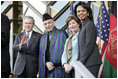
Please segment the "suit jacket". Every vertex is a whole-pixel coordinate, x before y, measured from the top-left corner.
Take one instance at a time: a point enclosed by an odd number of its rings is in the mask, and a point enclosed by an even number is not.
[[[9,44],[10,30],[10,22],[7,16],[6,16],[2,14],[1,15],[1,72],[5,72],[10,73],[10,61],[9,48]]]
[[[24,36],[25,32],[22,33],[17,35],[15,41],[13,48],[14,52],[18,52],[17,58],[15,64],[13,73],[16,75],[21,75],[21,74],[26,66],[26,71],[32,75],[36,75],[38,71],[38,63],[39,49],[40,37],[42,36],[40,34],[34,31],[33,31],[30,39],[28,47],[27,47],[26,43],[25,45],[21,47],[21,50],[19,47],[20,41],[21,43],[21,38]]]
[[[95,65],[100,65],[102,63],[101,60],[101,56],[99,52],[98,47],[96,43],[97,33],[96,28],[93,22],[91,21],[87,18],[82,24],[82,26],[80,30],[78,41],[79,41],[78,48],[79,46],[79,51],[78,60],[80,61],[87,67]]]

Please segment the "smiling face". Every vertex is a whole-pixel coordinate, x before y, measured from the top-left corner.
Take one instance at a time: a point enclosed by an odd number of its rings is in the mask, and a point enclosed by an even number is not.
[[[28,18],[27,18],[25,19],[24,20],[24,28],[26,32],[29,32],[33,29],[34,25],[33,20]]]
[[[54,21],[52,19],[48,19],[50,20],[43,21],[43,24],[47,32],[48,31],[52,31],[54,27]]]
[[[82,6],[78,6],[76,10],[77,10],[77,16],[81,21],[81,22],[85,20],[89,15],[89,14],[86,9],[85,10]]]
[[[79,24],[73,19],[71,20],[70,20],[68,24],[69,28],[73,33],[74,34],[76,34],[78,32],[79,28]]]

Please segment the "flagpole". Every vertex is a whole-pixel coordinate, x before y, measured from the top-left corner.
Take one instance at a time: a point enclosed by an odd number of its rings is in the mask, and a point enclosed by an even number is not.
[[[99,49],[99,50],[101,54],[101,0],[100,2],[100,20],[99,18],[100,22],[99,31],[100,29],[99,34],[99,47],[98,45]]]
[[[100,54],[101,52],[101,0],[100,2],[100,13],[99,11],[100,14],[99,19],[100,17],[99,22],[99,37],[98,46]],[[98,74],[98,78],[102,77],[101,76],[101,73],[103,73],[99,70]],[[102,66],[102,64],[100,67],[101,70]]]
[[[73,15],[73,2],[75,1],[70,1],[69,3],[71,11],[71,13],[69,14]]]

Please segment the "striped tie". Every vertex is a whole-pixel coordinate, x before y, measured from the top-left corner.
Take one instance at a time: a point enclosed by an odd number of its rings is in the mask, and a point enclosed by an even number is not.
[[[27,36],[28,34],[27,41],[28,39],[27,46],[28,47],[29,42],[28,38],[29,40],[29,36],[30,34],[28,32]]]

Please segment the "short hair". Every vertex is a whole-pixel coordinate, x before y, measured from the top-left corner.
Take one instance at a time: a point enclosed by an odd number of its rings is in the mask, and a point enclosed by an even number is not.
[[[66,23],[67,27],[68,25],[68,24],[71,20],[75,20],[80,26],[78,27],[81,27],[81,23],[80,19],[76,18],[76,17],[72,15],[68,17],[67,16]]]
[[[33,17],[31,16],[24,16],[23,18],[23,22],[24,24],[24,20],[27,19],[32,19],[34,25],[35,23],[35,21]]]
[[[80,6],[81,6],[85,9],[86,9],[89,14],[88,18],[92,21],[93,21],[93,18],[92,11],[88,4],[84,2],[81,2],[81,1],[75,6],[74,10],[74,14],[77,18],[77,7]]]
[[[4,2],[5,1],[1,1],[1,6]]]

